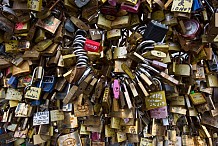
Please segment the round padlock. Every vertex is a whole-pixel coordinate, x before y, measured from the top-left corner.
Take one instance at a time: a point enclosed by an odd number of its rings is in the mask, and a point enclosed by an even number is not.
[[[186,31],[186,33],[182,35],[184,37],[188,39],[192,39],[196,38],[196,37],[200,32],[200,26],[199,22],[193,19],[190,20],[186,21],[185,20],[184,24]]]

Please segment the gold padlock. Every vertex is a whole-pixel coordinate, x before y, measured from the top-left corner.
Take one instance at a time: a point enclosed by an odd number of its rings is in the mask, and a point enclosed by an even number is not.
[[[113,59],[126,59],[127,57],[127,48],[125,47],[116,47],[115,49],[114,47]]]
[[[28,0],[27,2],[27,6],[30,10],[35,11],[41,11],[42,7],[42,0],[34,1],[36,0]]]
[[[128,15],[129,16],[124,16],[118,17],[113,21],[111,23],[111,28],[117,29],[126,28],[124,27],[129,27],[130,23],[130,16]]]
[[[115,40],[120,38],[121,36],[121,30],[119,29],[113,29],[109,31],[107,31],[107,39],[110,40]]]
[[[194,105],[202,104],[206,102],[206,101],[202,93],[192,93],[189,95],[191,100]]]
[[[111,28],[111,24],[112,22],[111,21],[106,19],[102,14],[99,14],[97,24],[98,27],[103,29],[110,30]]]
[[[18,45],[19,41],[17,40],[11,40],[7,43],[5,43],[5,52],[10,53],[16,53],[20,50],[18,50]]]
[[[208,87],[218,87],[218,82],[217,75],[213,75],[211,74],[206,76],[207,82]]]
[[[41,52],[45,50],[51,45],[52,45],[53,41],[51,39],[47,39],[47,40],[42,41],[35,45],[33,48],[38,51]]]

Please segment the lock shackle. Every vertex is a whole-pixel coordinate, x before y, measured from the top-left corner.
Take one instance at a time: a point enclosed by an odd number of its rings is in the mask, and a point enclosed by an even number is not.
[[[161,72],[156,69],[150,66],[151,65],[143,64],[141,62],[140,66],[141,64],[141,67],[145,68],[158,74]]]
[[[141,70],[137,70],[136,73],[139,77],[141,73],[145,74],[151,81],[152,79],[152,77],[150,73],[146,70],[142,68],[139,69]]]
[[[140,52],[142,54],[147,51],[153,49],[154,49],[154,45],[155,41],[151,40],[144,40],[146,41],[142,41],[138,46],[137,45],[136,52]]]
[[[203,28],[203,32],[206,36],[207,33],[207,29],[209,28],[209,23],[205,24],[205,26]]]
[[[36,72],[39,68],[40,67],[36,67],[33,72],[32,77],[30,83],[29,87],[30,86],[32,86],[34,78],[36,74]],[[40,81],[39,87],[43,86],[42,85],[43,80],[44,76],[44,68],[42,68],[42,79]]]
[[[144,34],[144,32],[147,27],[148,26],[140,26],[136,28],[135,31],[141,34]]]
[[[176,55],[173,57],[173,61],[180,64],[181,63],[185,60],[181,55]]]
[[[163,90],[163,88],[161,82],[158,78],[154,77],[153,78],[153,82],[156,86],[157,84],[159,88],[159,91]]]

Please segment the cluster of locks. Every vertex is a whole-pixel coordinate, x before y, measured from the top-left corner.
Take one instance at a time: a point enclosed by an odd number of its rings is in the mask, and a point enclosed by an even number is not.
[[[217,74],[218,68],[217,64],[218,32],[218,2],[214,0],[1,0],[0,27],[0,146],[30,146],[34,145],[45,146],[141,146],[218,146],[218,83]]]

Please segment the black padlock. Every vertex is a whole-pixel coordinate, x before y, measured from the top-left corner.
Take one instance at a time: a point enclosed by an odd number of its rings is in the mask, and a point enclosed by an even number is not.
[[[160,24],[162,23],[152,20],[151,21],[148,25],[145,31],[147,33],[144,33],[144,36],[143,36],[145,40],[152,40],[156,42],[161,42],[164,38],[168,30],[168,26],[164,25],[166,24]]]

